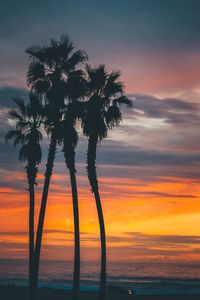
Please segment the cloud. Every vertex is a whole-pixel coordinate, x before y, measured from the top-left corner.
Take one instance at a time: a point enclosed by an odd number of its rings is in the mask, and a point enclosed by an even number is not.
[[[139,232],[127,232],[120,236],[107,236],[107,251],[109,260],[116,260],[142,259],[158,261],[163,259],[165,262],[170,260],[183,261],[187,260],[191,261],[191,258],[194,254],[197,258],[200,253],[200,236],[176,235],[161,235],[147,234]],[[66,244],[55,244],[50,242],[42,244],[42,259],[73,259],[73,245],[65,243],[67,240],[63,239],[53,240],[58,241]],[[18,257],[25,258],[28,253],[28,243],[12,241],[11,240],[5,241],[0,240],[0,249],[1,257],[13,257],[14,253]],[[99,259],[99,236],[98,236],[92,234],[82,238],[82,242],[98,242],[98,244],[89,245],[82,243],[82,260],[88,259],[90,260],[95,259]],[[72,242],[72,239],[69,239],[68,242]],[[65,250],[67,246],[68,251]]]
[[[138,243],[147,245],[150,244],[154,244],[154,246],[158,245],[159,246],[165,246],[172,247],[180,245],[199,245],[200,243],[200,236],[186,235],[164,235],[146,234],[138,232],[125,232],[128,237],[129,235],[132,242],[138,244]],[[128,240],[125,236],[125,241],[129,240],[129,237]]]
[[[146,191],[142,192],[134,191],[132,192],[133,196],[144,196],[144,195],[146,196],[162,198],[198,198],[197,196],[186,194],[175,194],[165,193],[153,191]],[[123,192],[124,194],[124,191]]]
[[[164,193],[153,191],[143,191],[141,192],[132,190],[131,193],[131,194],[134,198],[138,198],[142,197],[143,198],[147,196],[149,200],[149,198],[176,198],[180,199],[181,198],[198,199],[198,197],[193,195],[185,194],[176,194]],[[115,193],[114,192],[119,195],[121,192],[124,196],[126,194],[130,194],[130,192],[129,190],[125,191],[123,190],[121,191],[119,187],[119,190],[113,190],[111,194]]]
[[[199,103],[194,103],[186,101],[181,99],[171,98],[166,98],[160,99],[153,96],[140,94],[134,94],[130,96],[133,100],[134,106],[132,110],[128,112],[130,117],[131,113],[138,119],[146,117],[147,118],[161,119],[165,122],[171,124],[184,124],[182,123],[189,124],[200,124],[200,119],[199,115],[200,107]],[[143,113],[141,116],[141,112]]]
[[[0,87],[0,109],[1,107],[8,108],[12,108],[16,106],[12,100],[13,97],[23,97],[27,96],[28,92],[26,89],[19,88],[13,87]],[[0,80],[1,82],[1,77]]]
[[[0,237],[6,236],[4,237],[14,236],[16,237],[21,236],[23,237],[28,235],[28,231],[1,231],[0,233]],[[70,235],[75,233],[72,231],[67,230],[53,229],[44,229],[44,234],[59,234]],[[89,233],[84,232],[80,232],[81,235],[86,235]]]
[[[18,232],[14,231],[8,231],[10,232],[6,231],[1,231],[0,234],[1,238],[3,236],[9,237],[10,236],[14,236],[18,237],[19,236],[25,236],[29,233],[26,231],[22,231]]]
[[[135,166],[139,166],[168,165],[187,165],[200,164],[200,154],[196,153],[181,153],[177,151],[176,152],[172,150],[167,151],[163,151],[153,150],[148,150],[148,148],[144,149],[139,149],[133,146],[127,145],[123,145],[121,144],[116,147],[115,143],[107,143],[102,146],[99,152],[98,157],[98,162],[102,164],[119,165]]]
[[[179,114],[184,114],[184,122],[194,114],[199,115],[199,103],[191,102],[185,100],[169,98],[159,99],[152,95],[135,95],[134,106],[135,110],[125,111],[124,116],[124,125],[109,132],[109,137],[98,146],[97,159],[98,173],[100,178],[124,178],[138,180],[131,185],[137,186],[151,182],[169,182],[169,178],[180,181],[180,178],[188,178],[194,180],[198,179],[200,175],[200,157],[197,138],[199,134],[199,127],[189,121],[190,126],[177,126],[176,122],[173,123]],[[5,144],[4,137],[6,131],[12,127],[7,120],[7,108],[3,106],[0,110],[3,116],[0,121],[0,147],[1,159],[0,180],[1,192],[6,193],[2,188],[7,188],[7,194],[19,194],[23,191],[25,195],[24,190],[27,186],[25,170],[24,171],[25,164],[18,162],[18,154],[19,148],[14,148],[12,144]],[[79,185],[81,188],[81,196],[85,196],[86,192],[89,188],[85,168],[85,162],[87,147],[87,139],[81,136],[79,145],[76,150],[76,159]],[[52,189],[51,194],[66,194],[65,187],[65,178],[61,175],[68,174],[65,166],[63,156],[59,149],[57,152],[54,172],[58,175],[57,179],[52,180]],[[133,191],[122,191],[123,194],[133,195],[136,197],[147,196],[151,198],[197,198],[191,193],[169,193],[166,191],[160,192],[151,190],[143,192]],[[37,192],[41,192],[46,159],[48,148],[47,140],[45,139],[42,144],[43,154],[43,162],[39,167],[40,175],[38,182]],[[148,120],[164,120],[161,127],[157,127],[150,129],[144,126],[144,118],[148,126]],[[112,194],[120,194],[119,189],[118,190],[109,184],[108,189],[112,190]],[[13,202],[2,199],[2,202],[5,207],[10,207]],[[12,91],[5,89],[3,89],[5,97]],[[195,150],[191,151],[190,147],[192,147],[195,142]],[[19,176],[19,172],[23,172],[23,176]]]

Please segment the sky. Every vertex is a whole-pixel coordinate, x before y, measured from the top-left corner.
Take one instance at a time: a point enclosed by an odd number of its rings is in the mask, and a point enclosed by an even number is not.
[[[26,77],[28,58],[24,51],[31,45],[46,45],[51,37],[58,39],[61,33],[69,34],[77,49],[85,50],[89,56],[89,63],[93,65],[104,63],[109,71],[115,69],[121,70],[126,93],[134,101],[133,109],[123,110],[123,124],[108,133],[108,138],[99,145],[97,158],[100,189],[106,224],[108,252],[108,260],[155,261],[200,261],[200,236],[199,232],[200,212],[200,143],[199,138],[200,116],[200,41],[199,36],[200,20],[199,16],[200,4],[199,0],[151,0],[97,1],[93,0],[77,1],[20,1],[8,0],[0,3],[0,167],[0,258],[20,258],[27,257],[28,199],[25,169],[23,163],[18,162],[18,151],[11,144],[6,145],[4,139],[5,133],[13,127],[13,122],[8,117],[7,111],[13,106],[11,96],[27,95]],[[73,259],[73,223],[69,176],[59,147],[57,154],[50,190],[45,221],[44,241],[42,251],[42,257],[53,259]],[[87,139],[81,135],[76,156],[79,193],[82,259],[98,259],[100,254],[98,222],[94,199],[90,191],[85,169]],[[37,216],[44,176],[46,154],[48,150],[48,142],[45,137],[43,144],[44,154],[38,177],[36,217]]]

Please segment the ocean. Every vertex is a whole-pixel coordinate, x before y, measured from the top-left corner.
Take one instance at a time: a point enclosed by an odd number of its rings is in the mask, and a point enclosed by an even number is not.
[[[119,262],[113,261],[108,263],[107,283],[112,285],[128,287],[134,289],[137,294],[163,294],[196,295],[200,295],[200,263],[175,263],[141,262]],[[49,260],[43,260],[41,263],[39,287],[46,287],[66,289],[70,289],[72,285],[72,279],[73,263],[70,261],[63,261],[59,260],[55,261]],[[20,286],[28,286],[28,265],[26,260],[0,259],[0,285],[14,284]],[[100,267],[99,262],[89,261],[83,261],[81,267],[81,290],[95,290],[98,288],[99,272]]]

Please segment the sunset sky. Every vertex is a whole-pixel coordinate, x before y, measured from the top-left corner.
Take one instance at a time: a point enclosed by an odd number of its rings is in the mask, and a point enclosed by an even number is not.
[[[200,1],[196,0],[125,0],[97,1],[93,0],[53,1],[20,1],[8,0],[0,4],[0,162],[0,258],[20,258],[27,257],[28,225],[28,206],[29,202],[24,164],[18,161],[18,151],[11,144],[6,145],[4,139],[6,131],[12,128],[13,122],[8,117],[7,112],[13,105],[10,97],[27,94],[26,79],[28,60],[25,49],[32,45],[45,45],[51,37],[59,38],[60,34],[67,32],[78,49],[86,50],[93,66],[104,62],[108,70],[121,69],[127,95],[135,101],[133,109],[123,111],[123,122],[121,126],[109,132],[108,138],[102,142],[98,149],[98,172],[107,233],[108,255],[109,260],[135,260],[200,261],[200,137],[200,20],[199,16]],[[69,176],[59,147],[56,159],[48,201],[42,256],[51,259],[68,259],[73,257],[73,230],[72,209]],[[77,151],[77,167],[80,207],[82,259],[96,259],[100,256],[97,213],[86,175],[85,166],[87,139],[81,135]],[[40,200],[48,142],[46,137],[43,142],[43,160],[38,177],[37,198],[37,212]]]

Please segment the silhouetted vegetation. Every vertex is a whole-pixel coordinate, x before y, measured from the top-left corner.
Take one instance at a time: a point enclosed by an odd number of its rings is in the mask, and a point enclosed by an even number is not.
[[[9,131],[5,140],[14,139],[14,146],[21,145],[19,158],[27,162],[26,168],[30,198],[29,231],[29,261],[30,269],[29,273],[30,293],[30,298],[35,300],[37,290],[44,221],[49,188],[58,144],[62,145],[65,162],[69,172],[71,184],[74,219],[74,270],[72,300],[77,300],[79,296],[80,280],[80,239],[79,220],[78,191],[76,179],[75,150],[78,142],[77,123],[82,125],[83,133],[88,139],[87,162],[87,175],[95,198],[99,222],[101,242],[101,268],[99,294],[99,299],[104,300],[106,293],[106,234],[96,168],[96,156],[98,143],[107,136],[108,130],[119,125],[122,119],[120,105],[132,106],[132,101],[125,96],[123,84],[120,80],[120,71],[107,72],[103,64],[93,68],[85,63],[88,55],[82,50],[75,51],[74,45],[67,36],[61,36],[59,41],[52,39],[49,45],[38,47],[30,47],[26,51],[30,58],[27,76],[27,83],[31,90],[29,102],[27,105],[22,99],[15,99],[18,110],[13,110],[9,113],[16,121],[16,130]],[[36,235],[36,239],[34,242],[34,188],[39,165],[42,156],[40,142],[42,135],[40,130],[42,126],[50,140],[40,209]]]
[[[87,55],[82,51],[74,51],[74,47],[73,44],[67,36],[61,36],[60,42],[52,39],[49,46],[39,47],[32,47],[26,50],[31,59],[27,78],[32,90],[36,92],[44,101],[47,110],[48,126],[48,132],[50,136],[50,143],[45,175],[45,179],[38,224],[35,248],[35,287],[37,287],[38,279],[40,255],[42,237],[44,220],[50,180],[52,173],[58,139],[60,134],[60,123],[62,120],[63,111],[73,97],[74,91],[74,87],[82,75],[82,71],[76,68],[87,59]],[[80,253],[79,232],[75,231],[75,258],[73,290],[73,298],[77,299],[79,290],[80,272]],[[79,228],[78,215],[77,190],[73,197],[75,228]],[[72,183],[72,187],[73,191],[76,190],[76,186],[74,172],[70,172]]]
[[[29,276],[30,298],[33,299],[34,295],[34,216],[35,196],[35,192],[34,187],[36,184],[36,180],[38,169],[38,165],[40,164],[42,157],[42,153],[40,143],[42,139],[41,126],[44,120],[44,110],[42,105],[39,99],[36,95],[31,93],[29,97],[29,102],[25,101],[25,99],[19,98],[15,98],[13,99],[16,105],[17,105],[17,109],[9,111],[9,115],[15,120],[15,130],[10,130],[7,134],[5,138],[6,142],[12,139],[15,147],[16,146],[20,145],[21,147],[19,151],[19,159],[23,161],[27,162],[26,167],[26,171],[27,175],[29,196],[30,200],[29,209]]]
[[[87,172],[92,192],[94,193],[99,221],[101,241],[101,268],[99,298],[101,300],[105,299],[106,287],[106,237],[104,219],[99,190],[96,168],[96,154],[98,142],[107,137],[108,129],[111,129],[119,124],[122,119],[120,108],[120,104],[125,104],[131,107],[132,103],[124,94],[124,89],[123,84],[119,81],[120,73],[119,71],[114,71],[110,73],[107,73],[103,64],[95,68],[90,67],[92,66],[86,65],[87,79],[87,86],[89,97],[89,99],[86,103],[86,113],[83,119],[83,132],[88,138],[87,163]]]

